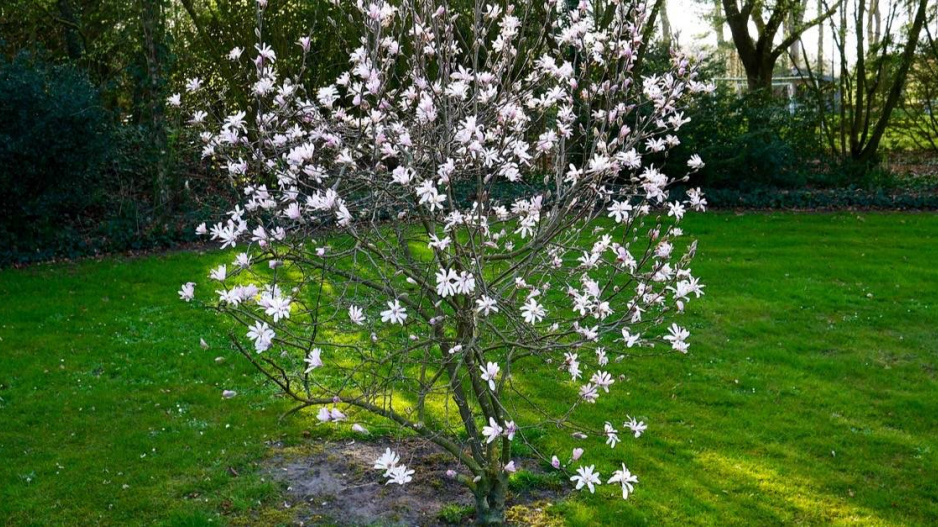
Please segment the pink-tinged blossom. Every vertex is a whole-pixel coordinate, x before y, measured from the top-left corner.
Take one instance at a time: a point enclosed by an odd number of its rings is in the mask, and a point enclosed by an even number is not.
[[[603,389],[607,393],[609,393],[609,387],[615,382],[612,376],[608,372],[602,371],[596,371],[591,377],[590,382],[594,384],[599,388]]]
[[[596,386],[590,383],[587,384],[580,387],[579,393],[581,398],[585,401],[589,403],[595,403],[598,398],[599,394]]]
[[[486,443],[491,443],[497,439],[502,433],[503,429],[494,419],[490,417],[488,425],[483,427],[482,431],[482,435],[486,438]]]
[[[304,373],[308,374],[313,370],[324,365],[321,359],[322,350],[319,348],[313,348],[304,360],[307,365],[307,367],[304,372]]]
[[[226,265],[222,264],[210,272],[210,279],[217,281],[224,281],[227,276],[227,269]]]
[[[365,321],[365,317],[362,308],[354,305],[351,305],[348,310],[348,314],[349,318],[354,324],[359,325],[363,325]]]
[[[363,426],[357,423],[354,423],[351,428],[352,431],[363,435],[368,435],[369,431]]]
[[[484,366],[480,366],[482,380],[487,381],[490,390],[495,391],[496,387],[495,381],[500,371],[500,368],[498,364],[493,362],[489,362]]]
[[[584,452],[584,448],[575,448],[572,451],[571,458],[574,462],[580,459]],[[585,434],[584,437],[585,439]]]
[[[514,438],[514,436],[517,431],[517,427],[514,421],[506,421],[505,426],[504,434],[511,442]]]

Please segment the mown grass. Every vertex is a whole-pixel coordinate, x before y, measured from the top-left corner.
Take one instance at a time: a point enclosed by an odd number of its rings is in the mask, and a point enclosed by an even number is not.
[[[701,239],[694,271],[707,283],[707,297],[692,304],[684,321],[692,330],[691,355],[635,359],[618,366],[626,375],[616,398],[606,397],[585,410],[597,419],[641,416],[651,427],[641,439],[628,438],[613,451],[590,440],[586,458],[607,473],[620,460],[641,477],[636,493],[625,503],[614,489],[601,486],[596,495],[577,494],[551,507],[552,515],[571,525],[758,525],[793,524],[928,525],[938,521],[938,269],[938,216],[921,214],[719,214],[689,217],[685,230]],[[257,470],[272,441],[303,443],[303,430],[316,426],[305,416],[277,423],[285,405],[241,359],[227,349],[223,320],[177,301],[178,284],[204,274],[228,256],[177,253],[136,259],[113,259],[0,271],[0,525],[136,525],[277,524],[291,517],[281,506],[281,489]],[[539,439],[547,450],[567,451],[577,440],[565,436]],[[546,405],[559,387],[546,382],[533,387]],[[222,389],[238,390],[237,398],[222,400]]]

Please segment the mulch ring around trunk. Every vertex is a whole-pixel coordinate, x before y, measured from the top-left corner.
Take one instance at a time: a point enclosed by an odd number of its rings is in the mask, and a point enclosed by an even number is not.
[[[395,440],[377,439],[373,441],[329,441],[298,449],[285,449],[275,445],[273,454],[265,464],[265,472],[286,487],[286,506],[293,510],[298,525],[334,526],[435,526],[471,524],[474,516],[474,499],[469,490],[445,475],[446,470],[458,468],[452,457],[435,444],[415,439]],[[564,496],[562,473],[546,473],[534,459],[515,459],[519,471],[513,475],[508,496],[506,518],[515,525],[551,526],[563,524],[551,512],[551,506]],[[414,470],[413,481],[405,485],[386,484],[381,472],[372,468],[376,459],[389,447],[400,455],[401,462]]]

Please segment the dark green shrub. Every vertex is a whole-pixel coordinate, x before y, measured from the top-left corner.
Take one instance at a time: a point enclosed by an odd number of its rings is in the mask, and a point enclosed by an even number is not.
[[[819,133],[819,120],[815,106],[806,100],[792,106],[789,99],[763,93],[739,95],[724,87],[709,97],[701,97],[689,115],[693,120],[682,129],[682,146],[673,153],[665,168],[672,176],[684,172],[687,158],[694,153],[700,154],[707,166],[692,178],[691,184],[708,188],[729,188],[743,190],[762,188],[797,188],[815,184],[823,184],[823,175],[826,171]]]
[[[8,252],[37,247],[50,247],[69,237],[70,232],[102,197],[100,184],[101,171],[110,150],[109,116],[100,106],[97,90],[80,71],[72,67],[51,64],[37,54],[21,53],[11,60],[0,57],[0,188],[4,205],[0,209],[0,251]]]

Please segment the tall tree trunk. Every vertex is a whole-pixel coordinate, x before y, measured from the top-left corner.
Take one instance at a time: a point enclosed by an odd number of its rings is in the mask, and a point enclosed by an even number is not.
[[[800,72],[804,67],[800,63],[803,54],[802,47],[803,45],[800,36],[799,29],[804,21],[804,16],[808,0],[804,0],[799,3],[799,7],[790,11],[786,26],[786,36],[795,38],[789,46],[788,51],[791,67]]]
[[[668,14],[667,0],[663,0],[662,3],[660,13],[662,37],[662,42],[665,47],[669,49],[672,47],[672,28]]]
[[[80,60],[84,53],[84,44],[75,12],[74,8],[68,0],[58,0],[56,6],[65,31],[66,52],[70,60],[76,62]]]
[[[824,42],[825,28],[823,23],[818,25],[818,34],[816,56],[816,64],[815,71],[817,76],[820,77],[824,75]],[[824,0],[817,0],[817,10],[819,13],[823,11]]]
[[[721,0],[713,0],[713,8],[711,16],[711,27],[717,38],[717,45],[719,49],[723,48],[726,42],[723,27],[724,21]]]
[[[147,71],[145,91],[148,117],[147,122],[150,138],[159,155],[155,169],[154,186],[155,204],[161,208],[163,213],[168,212],[164,209],[169,203],[169,175],[167,154],[167,139],[164,115],[163,80],[165,31],[165,24],[163,0],[141,0],[141,23],[144,40],[144,49]]]

